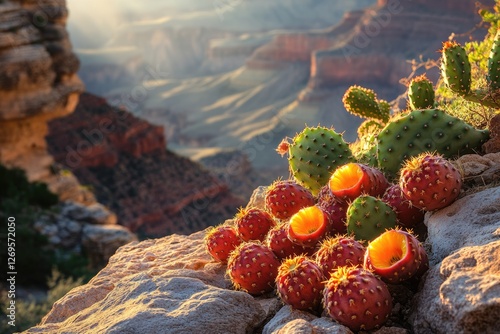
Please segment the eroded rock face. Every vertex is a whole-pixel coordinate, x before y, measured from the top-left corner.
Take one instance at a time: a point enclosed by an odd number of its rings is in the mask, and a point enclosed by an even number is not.
[[[407,59],[417,59],[421,54],[425,58],[436,59],[436,51],[441,48],[441,43],[449,38],[450,31],[457,35],[468,32],[480,19],[475,13],[475,0],[469,0],[457,2],[447,1],[437,3],[429,0],[410,1],[390,0],[380,0],[376,5],[365,10],[348,12],[339,24],[327,30],[303,33],[294,33],[279,35],[271,42],[257,49],[246,63],[250,68],[280,68],[287,62],[302,62],[310,65],[310,73],[309,88],[318,90],[331,88],[343,84],[361,84],[372,83],[380,85],[398,86],[401,78],[407,76],[411,71],[411,66],[407,63]],[[494,1],[482,1],[486,5],[491,5]]]
[[[496,187],[473,194],[460,199],[449,206],[427,217],[426,222],[429,231],[426,243],[430,250],[430,262],[434,265],[428,273],[423,289],[416,299],[416,307],[413,316],[413,326],[416,333],[493,333],[498,331],[498,316],[500,309],[500,188]]]
[[[80,63],[72,51],[65,27],[68,13],[64,1],[51,0],[37,1],[28,1],[12,0],[0,2],[0,162],[8,167],[16,167],[26,170],[29,180],[45,181],[51,180],[52,176],[49,168],[53,161],[46,151],[46,144],[44,138],[47,132],[47,120],[71,113],[76,105],[79,95],[83,90],[83,85],[76,74]]]
[[[167,150],[163,128],[152,124],[134,116],[129,112],[112,107],[103,99],[88,93],[83,93],[74,114],[50,122],[50,132],[47,138],[49,145],[49,152],[53,154],[57,162],[74,173],[82,184],[91,185],[98,200],[117,213],[119,223],[135,232],[157,237],[177,233],[189,234],[219,223],[235,214],[238,207],[244,203],[242,199],[234,195],[222,178],[218,178],[198,164]],[[232,175],[233,171],[223,171],[222,175]],[[238,168],[246,166],[238,164]]]

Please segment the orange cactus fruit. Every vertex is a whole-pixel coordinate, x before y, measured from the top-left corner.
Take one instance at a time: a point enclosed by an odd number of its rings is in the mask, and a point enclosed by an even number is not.
[[[411,278],[417,273],[421,274],[422,269],[428,268],[428,258],[425,250],[415,236],[408,232],[396,229],[392,229],[385,232],[375,239],[371,241],[366,250],[364,260],[364,267],[371,270],[385,281],[394,284],[400,283]]]
[[[288,237],[292,242],[305,247],[314,247],[324,238],[327,232],[329,220],[327,216],[322,209],[317,206],[309,206],[311,207],[304,208],[300,210],[290,218],[288,226]]]
[[[345,200],[353,200],[362,194],[367,194],[375,197],[383,195],[389,184],[383,173],[378,169],[358,163],[348,163],[336,169],[329,179],[329,188],[333,195]]]

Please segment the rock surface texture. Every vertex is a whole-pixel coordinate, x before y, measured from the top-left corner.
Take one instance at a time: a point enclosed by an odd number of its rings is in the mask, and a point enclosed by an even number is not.
[[[98,332],[155,332],[167,327],[170,333],[183,333],[202,329],[211,333],[352,333],[349,329],[322,315],[295,310],[283,305],[273,293],[257,297],[233,290],[225,274],[225,265],[213,262],[205,250],[203,238],[205,231],[186,236],[174,235],[164,238],[132,243],[120,248],[105,268],[86,285],[76,288],[54,304],[53,308],[38,326],[32,328],[26,333],[54,333],[65,332],[82,333],[91,330]],[[464,196],[449,207],[427,215],[428,237],[425,243],[431,254],[431,267],[416,294],[403,285],[390,286],[395,305],[386,326],[372,333],[496,333],[500,302],[500,187],[493,187]],[[258,205],[261,201],[263,187],[255,191],[251,201]],[[406,318],[408,326],[401,326],[401,318]],[[473,156],[479,161],[481,156]]]

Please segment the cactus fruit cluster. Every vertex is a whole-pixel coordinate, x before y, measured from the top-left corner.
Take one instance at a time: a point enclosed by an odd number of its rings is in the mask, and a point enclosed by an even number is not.
[[[212,229],[206,234],[206,248],[214,260],[224,265],[227,261],[227,275],[235,288],[256,296],[274,291],[283,303],[295,309],[320,314],[324,312],[338,322],[354,330],[369,330],[383,326],[392,308],[392,299],[387,284],[413,284],[418,281],[429,267],[427,252],[412,231],[401,229],[408,226],[423,227],[423,211],[450,204],[460,191],[461,180],[457,182],[459,176],[448,161],[439,155],[428,154],[410,160],[400,172],[401,178],[399,184],[390,184],[380,170],[358,163],[348,163],[339,166],[330,174],[340,179],[333,184],[329,182],[321,188],[316,197],[292,180],[279,180],[268,187],[259,206],[241,209],[232,222]],[[442,193],[435,195],[436,190],[429,185],[416,191],[420,197],[412,197],[415,190],[406,191],[421,180],[442,186]],[[346,191],[354,187],[356,191]],[[283,203],[288,203],[284,211]],[[279,206],[273,205],[279,200]],[[426,205],[419,209],[421,203]]]
[[[358,129],[359,142],[355,145],[346,143],[340,134],[327,127],[307,127],[291,140],[285,139],[278,146],[277,152],[288,157],[290,180],[277,180],[268,187],[258,206],[240,210],[233,221],[208,230],[205,238],[207,251],[215,261],[227,266],[227,275],[235,288],[256,295],[275,291],[282,302],[296,309],[327,315],[354,331],[376,329],[384,324],[392,310],[392,297],[387,284],[415,284],[429,268],[428,254],[411,229],[425,231],[424,216],[426,211],[439,210],[453,203],[461,194],[463,182],[461,172],[448,160],[464,154],[481,151],[481,146],[489,138],[489,132],[474,127],[442,110],[436,100],[432,83],[424,76],[413,78],[408,88],[409,110],[392,116],[390,104],[378,98],[374,91],[357,86],[351,87],[344,95],[343,102],[348,111],[366,119]],[[448,42],[443,45],[441,69],[445,84],[455,93],[485,106],[499,107],[491,97],[500,87],[500,34],[496,34],[488,65],[488,90],[481,91],[472,89],[471,69],[466,52],[458,43]]]

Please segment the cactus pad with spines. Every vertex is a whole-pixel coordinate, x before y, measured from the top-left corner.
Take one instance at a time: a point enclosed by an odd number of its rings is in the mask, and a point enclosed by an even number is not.
[[[500,29],[494,38],[493,43],[488,60],[488,82],[491,90],[495,90],[500,88]]]
[[[376,238],[380,235],[387,229],[395,228],[397,223],[397,216],[393,209],[387,204],[381,200],[368,195],[363,195],[356,198],[349,206],[347,212],[347,230],[348,234],[353,234],[355,239],[358,240],[370,241]]]
[[[449,115],[438,109],[427,109],[414,111],[387,124],[377,137],[378,146],[377,155],[379,166],[383,171],[392,176],[396,175],[405,160],[427,151],[436,152],[447,158],[474,152],[474,150],[480,150],[482,144],[489,138],[489,131],[476,129],[458,118]]]
[[[448,41],[443,44],[441,62],[441,71],[445,84],[454,92],[460,95],[465,95],[469,94],[471,87],[471,66],[467,55],[464,48],[459,44],[453,41]]]
[[[358,138],[361,139],[366,138],[373,135],[377,135],[384,127],[385,126],[378,121],[376,120],[366,120],[359,126],[357,130]]]
[[[330,175],[337,167],[354,161],[352,153],[347,143],[343,140],[342,136],[331,129],[323,127],[308,127],[294,137],[293,142],[289,144],[288,150],[289,158],[288,156],[290,170],[296,180],[311,191],[313,195],[317,195],[322,186],[328,182]]]
[[[388,104],[386,101],[379,101],[376,94],[373,90],[357,86],[351,86],[344,95],[342,100],[347,111],[358,116],[371,119],[377,119],[383,121],[384,123],[389,119],[390,113],[389,115],[390,108],[387,108]]]
[[[434,104],[435,95],[432,83],[424,74],[413,79],[410,84],[408,88],[408,95],[410,107],[414,110],[420,109],[433,108]]]

